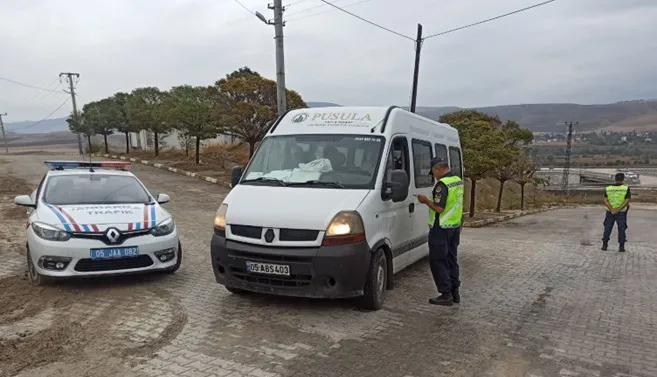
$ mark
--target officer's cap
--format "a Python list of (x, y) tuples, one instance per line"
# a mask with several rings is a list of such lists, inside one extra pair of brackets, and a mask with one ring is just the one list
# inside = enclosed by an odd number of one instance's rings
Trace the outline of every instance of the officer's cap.
[(625, 176), (624, 173), (617, 173), (615, 176), (615, 180), (621, 182), (619, 181), (624, 181)]
[(435, 157), (431, 159), (430, 164), (430, 168), (432, 169), (437, 166), (448, 166), (448, 162), (444, 159), (440, 157)]

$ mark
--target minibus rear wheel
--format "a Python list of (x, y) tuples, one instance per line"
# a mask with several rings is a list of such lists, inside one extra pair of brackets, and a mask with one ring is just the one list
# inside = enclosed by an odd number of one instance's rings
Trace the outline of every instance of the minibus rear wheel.
[(364, 288), (364, 295), (361, 299), (361, 308), (368, 310), (380, 310), (382, 307), (385, 299), (388, 276), (387, 275), (388, 271), (387, 266), (388, 262), (382, 249), (379, 249), (373, 253)]

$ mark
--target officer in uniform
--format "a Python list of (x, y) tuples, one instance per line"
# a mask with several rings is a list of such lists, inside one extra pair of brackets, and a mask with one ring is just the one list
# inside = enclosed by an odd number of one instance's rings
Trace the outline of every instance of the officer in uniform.
[(631, 197), (631, 192), (629, 187), (624, 184), (624, 173), (617, 173), (615, 177), (615, 184), (606, 187), (604, 195), (604, 203), (607, 209), (604, 221), (604, 229), (602, 251), (607, 250), (611, 233), (615, 223), (617, 224), (618, 239), (619, 245), (619, 252), (625, 252), (626, 233), (627, 225), (627, 214)]
[(418, 200), (429, 207), (429, 215), (428, 224), (430, 229), (429, 233), (430, 267), (434, 281), (440, 296), (429, 299), (430, 303), (435, 305), (450, 306), (460, 302), (459, 289), (460, 285), (459, 274), (459, 266), (457, 260), (457, 251), (460, 239), (460, 234), (462, 222), (463, 195), (464, 191), (462, 179), (452, 173), (447, 162), (440, 157), (432, 158), (430, 163), (431, 173), (438, 181), (433, 190), (431, 199), (421, 194), (418, 195)]

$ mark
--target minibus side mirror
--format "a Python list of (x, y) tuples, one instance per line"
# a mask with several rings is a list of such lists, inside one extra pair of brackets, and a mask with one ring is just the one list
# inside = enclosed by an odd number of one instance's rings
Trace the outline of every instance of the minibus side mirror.
[(394, 202), (400, 202), (406, 199), (408, 195), (409, 189), (409, 179), (408, 175), (405, 170), (392, 170), (391, 174), (390, 181), (385, 183), (384, 188), (386, 196)]
[(240, 166), (234, 166), (231, 171), (231, 187), (235, 187), (239, 182), (242, 176), (243, 172), (242, 167)]

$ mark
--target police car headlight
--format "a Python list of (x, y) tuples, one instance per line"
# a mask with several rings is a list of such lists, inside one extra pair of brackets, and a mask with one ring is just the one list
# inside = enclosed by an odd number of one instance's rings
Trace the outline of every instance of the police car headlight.
[(361, 215), (356, 211), (342, 211), (335, 215), (334, 217), (327, 227), (322, 245), (329, 246), (351, 244), (361, 242), (366, 239), (364, 226)]
[(51, 241), (66, 241), (71, 238), (71, 234), (65, 231), (63, 231), (52, 226), (43, 223), (33, 222), (31, 226), (35, 234), (39, 237), (46, 240)]
[(163, 221), (159, 223), (156, 227), (152, 229), (151, 234), (155, 236), (164, 236), (170, 234), (174, 231), (175, 227), (175, 223), (174, 223), (173, 219), (169, 218), (169, 219)]
[(215, 230), (221, 231), (225, 231), (226, 225), (226, 220), (227, 204), (223, 203), (222, 203), (219, 207), (216, 213), (214, 221), (214, 226)]

